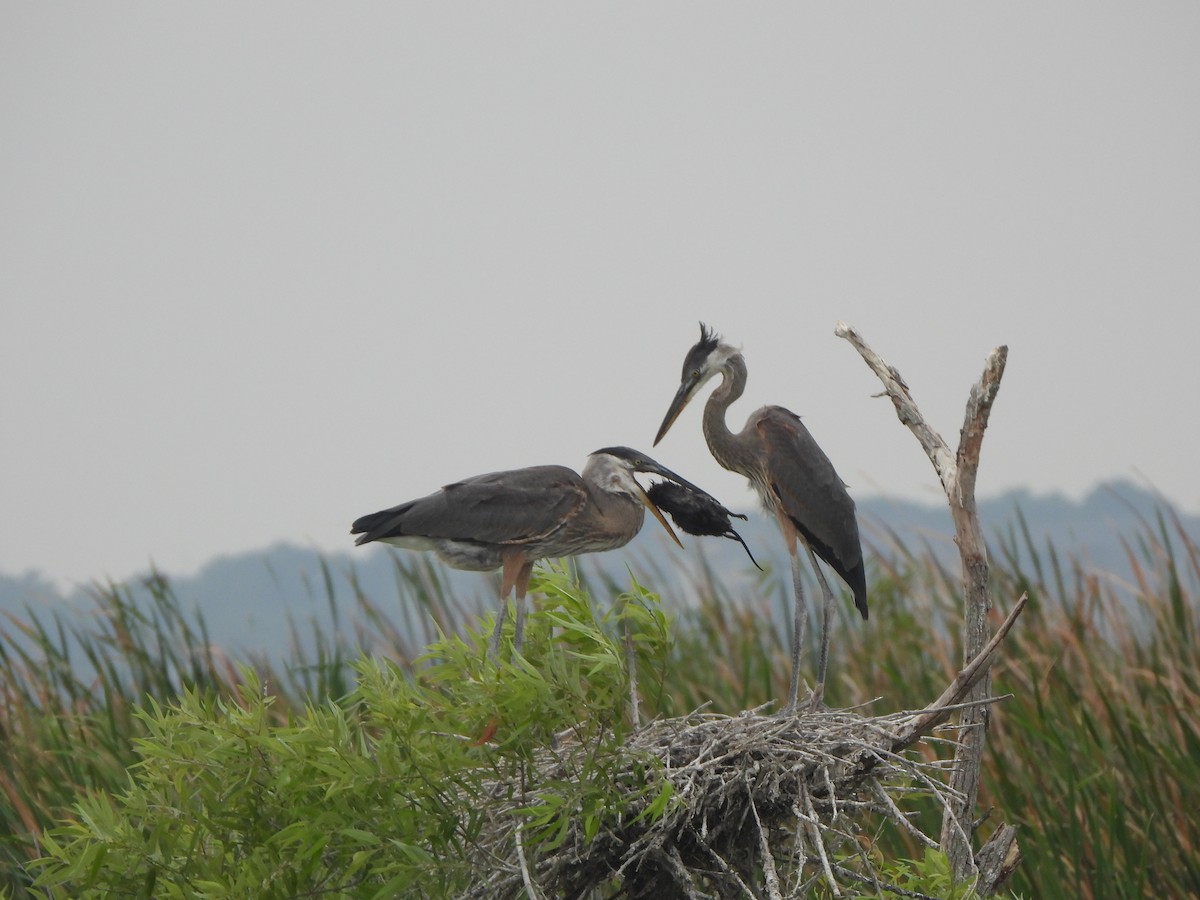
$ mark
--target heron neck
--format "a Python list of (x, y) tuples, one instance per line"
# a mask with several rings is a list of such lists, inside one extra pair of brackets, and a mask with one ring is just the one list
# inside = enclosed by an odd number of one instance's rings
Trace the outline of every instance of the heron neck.
[(722, 369), (722, 381), (709, 397), (704, 410), (702, 425), (706, 439), (713, 454), (724, 467), (730, 468), (719, 450), (730, 445), (734, 436), (726, 422), (726, 414), (730, 405), (743, 395), (747, 378), (747, 369), (743, 358), (739, 352), (729, 358)]
[[(608, 458), (592, 456), (586, 463), (583, 472), (583, 482), (590, 499), (583, 521), (589, 521), (594, 523), (597, 534), (606, 536), (604, 540), (598, 539), (600, 543), (578, 552), (588, 552), (599, 549), (621, 547), (635, 536), (642, 527), (644, 507), (641, 502), (635, 499), (636, 481), (632, 475), (617, 468)], [(633, 483), (632, 489), (621, 485), (626, 480)]]

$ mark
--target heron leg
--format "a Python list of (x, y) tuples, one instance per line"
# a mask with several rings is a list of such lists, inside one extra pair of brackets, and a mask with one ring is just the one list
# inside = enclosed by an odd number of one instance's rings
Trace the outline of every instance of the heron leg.
[(821, 588), (823, 597), (822, 629), (821, 642), (817, 674), (817, 681), (811, 702), (811, 709), (815, 710), (819, 708), (822, 702), (827, 669), (830, 641), (830, 622), (834, 607), (834, 600), (833, 593), (813, 551), (806, 541), (805, 546), (814, 571)]
[(494, 662), (498, 659), (500, 642), (507, 613), (507, 599), (510, 593), (515, 593), (514, 602), (515, 609), (514, 650), (520, 653), (523, 637), (525, 598), (533, 564), (533, 560), (525, 560), (520, 554), (510, 554), (503, 557), (502, 568), (501, 601), (496, 616), (496, 621), (487, 656)]
[(515, 612), (514, 634), (513, 643), (514, 652), (520, 654), (523, 643), (523, 633), (526, 608), (525, 592), (520, 590), (514, 600)]
[(806, 635), (807, 609), (803, 586), (800, 560), (794, 540), (789, 548), (790, 554), (794, 593), (794, 614), (791, 655), (792, 666), (789, 684), (787, 704), (783, 710), (784, 714), (794, 713), (798, 705), (797, 697), (800, 685), (800, 664)]
[(516, 576), (515, 583), (515, 616), (514, 639), (514, 651), (520, 654), (523, 642), (523, 632), (526, 608), (526, 595), (534, 561), (530, 560), (523, 563)]
[(492, 637), (489, 643), (488, 658), (494, 663), (498, 661), (499, 653), (499, 649), (504, 623), (507, 616), (508, 597), (507, 594), (503, 594), (496, 614), (496, 620)]

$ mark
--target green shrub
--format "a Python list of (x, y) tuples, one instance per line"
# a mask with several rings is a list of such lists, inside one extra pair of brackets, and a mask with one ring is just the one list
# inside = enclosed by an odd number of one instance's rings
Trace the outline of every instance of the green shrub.
[[(364, 659), (356, 663), (357, 687), (348, 697), (296, 711), (281, 721), (255, 673), (243, 669), (244, 681), (234, 697), (220, 698), (210, 691), (186, 690), (170, 705), (153, 704), (137, 714), (146, 734), (134, 743), (138, 758), (122, 791), (92, 794), (77, 804), (73, 821), (44, 835), (36, 885), (58, 898), (120, 895), (149, 897), (450, 896), (478, 879), (480, 862), (472, 843), (499, 799), (516, 809), (532, 853), (541, 842), (552, 847), (576, 818), (590, 829), (623, 811), (613, 803), (628, 700), (624, 643), (614, 628), (615, 612), (598, 622), (584, 594), (556, 570), (535, 584), (546, 600), (528, 621), (526, 655), (495, 665), (483, 656), (487, 622), (466, 637), (444, 636), (409, 673), (384, 660)], [(660, 667), (667, 650), (665, 623), (653, 597), (636, 586), (617, 608), (637, 611), (634, 650), (645, 667)], [(538, 780), (531, 753), (556, 743), (571, 745), (561, 777)], [(647, 764), (641, 789), (647, 797), (661, 795), (662, 785)]]

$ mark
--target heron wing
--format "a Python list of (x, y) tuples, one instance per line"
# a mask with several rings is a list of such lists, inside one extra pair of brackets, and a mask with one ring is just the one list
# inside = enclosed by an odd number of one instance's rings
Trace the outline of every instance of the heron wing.
[(541, 466), (486, 474), (449, 484), (431, 495), (363, 517), (354, 523), (352, 533), (364, 533), (357, 543), (393, 537), (410, 536), (499, 544), (524, 544), (544, 538), (575, 516), (586, 503), (587, 493), (580, 476), (569, 468), (561, 466)]
[(827, 457), (798, 416), (783, 407), (771, 406), (761, 409), (754, 424), (764, 451), (766, 479), (785, 512), (819, 557), (832, 567), (854, 592), (856, 606), (866, 618), (865, 572), (854, 502)]

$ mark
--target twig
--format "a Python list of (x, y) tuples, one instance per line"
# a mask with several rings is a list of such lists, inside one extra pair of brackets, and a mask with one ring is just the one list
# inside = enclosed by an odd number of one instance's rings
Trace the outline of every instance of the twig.
[(637, 662), (634, 648), (631, 625), (627, 608), (622, 610), (622, 618), (624, 634), (624, 645), (629, 683), (630, 699), (629, 707), (630, 711), (631, 726), (635, 729), (640, 727), (640, 718), (637, 676)]
[(747, 783), (746, 790), (749, 806), (755, 821), (758, 835), (767, 891), (771, 900), (784, 900), (780, 891), (780, 882), (768, 838), (767, 832), (764, 828), (755, 803), (751, 786)]
[(960, 672), (937, 700), (914, 718), (913, 722), (898, 735), (892, 750), (903, 749), (947, 719), (953, 711), (977, 706), (995, 698), (965, 702), (960, 702), (986, 670), (999, 647), (1027, 603), (1027, 593), (1023, 593), (983, 650)]
[(825, 847), (818, 826), (819, 822), (812, 801), (811, 795), (806, 786), (801, 785), (801, 798), (804, 803), (806, 815), (804, 818), (809, 827), (810, 837), (818, 854), (820, 861), (833, 896), (840, 898), (841, 894), (833, 874)]
[(520, 823), (515, 830), (514, 837), (522, 879), (528, 897), (532, 900), (541, 900), (541, 896), (535, 887), (530, 874), (524, 849), (523, 839), (524, 823)]
[(736, 871), (728, 863), (720, 854), (706, 844), (704, 846), (707, 851), (707, 855), (715, 864), (720, 872), (724, 875), (728, 876), (733, 883), (740, 888), (743, 893), (752, 900), (757, 900), (754, 893)]
[(908, 834), (924, 845), (936, 849), (938, 843), (916, 828), (896, 805), (882, 785), (875, 782), (872, 786), (872, 791), (885, 805), (892, 815), (892, 819)]

